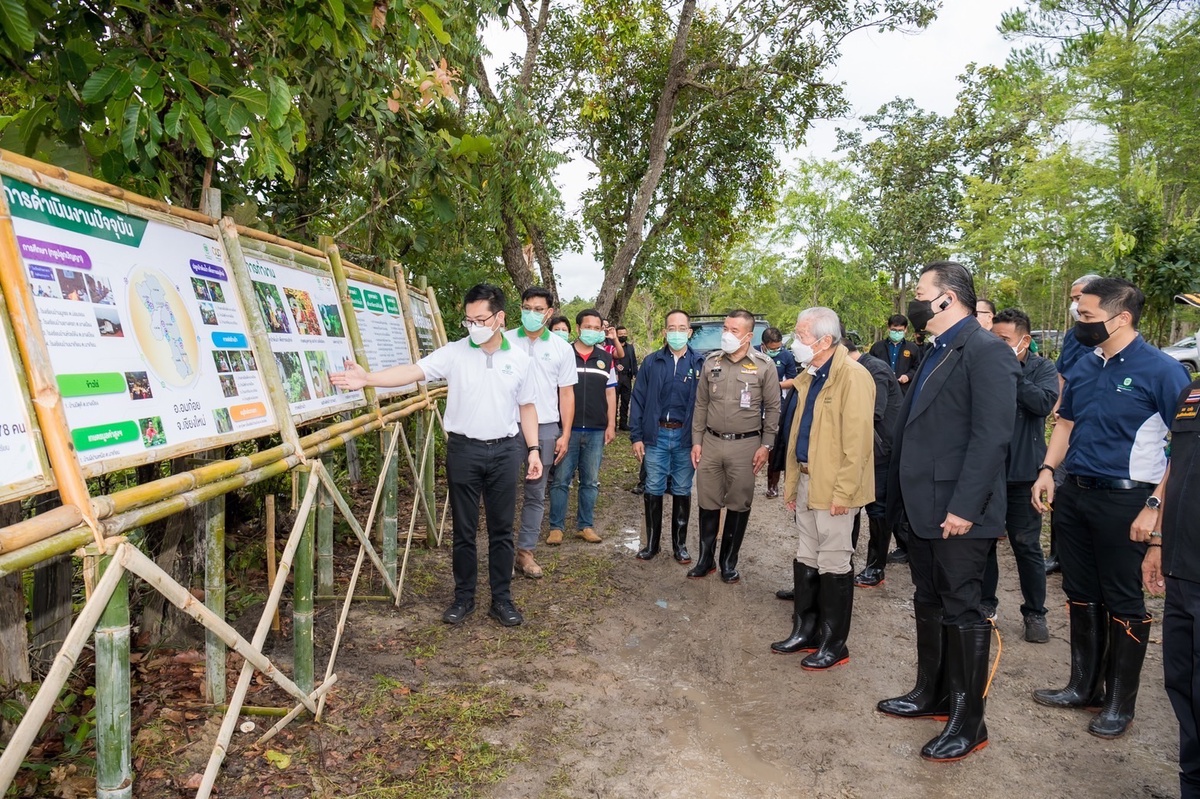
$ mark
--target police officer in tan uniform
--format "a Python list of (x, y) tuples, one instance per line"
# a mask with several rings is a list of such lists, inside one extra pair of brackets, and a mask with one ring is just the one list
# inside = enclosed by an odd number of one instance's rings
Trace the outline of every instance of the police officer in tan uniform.
[(727, 511), (719, 559), (722, 582), (738, 583), (737, 563), (739, 550), (745, 533), (754, 491), (755, 475), (766, 465), (778, 430), (781, 396), (776, 367), (770, 358), (751, 346), (755, 318), (747, 310), (730, 311), (724, 323), (721, 349), (706, 357), (698, 386), (692, 424), (692, 461), (696, 469), (700, 548), (695, 567), (688, 572), (688, 578), (702, 578), (715, 571), (714, 556), (722, 506)]

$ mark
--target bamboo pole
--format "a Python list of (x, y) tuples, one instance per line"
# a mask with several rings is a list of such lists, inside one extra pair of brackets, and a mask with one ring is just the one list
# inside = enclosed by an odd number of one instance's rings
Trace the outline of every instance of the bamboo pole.
[(379, 471), (381, 483), (383, 487), (383, 505), (378, 524), (382, 558), (386, 572), (394, 581), (397, 577), (398, 491), (398, 459), (393, 456), (399, 437), (394, 427), (381, 433), (381, 450), (388, 453), (381, 464)]
[(256, 313), (257, 304), (244, 253), (238, 238), (238, 227), (231, 218), (225, 217), (218, 223), (218, 228), (234, 282), (240, 294), (243, 305), (247, 310), (246, 317), (261, 376), (276, 416), (283, 442), (292, 444), (298, 453), (303, 451), (287, 399), (283, 391), (283, 381), (273, 355), (265, 324), (260, 313)]
[[(347, 273), (342, 261), (339, 249), (331, 237), (321, 236), (320, 245), (327, 255), (337, 289), (340, 302), (346, 321), (347, 332), (352, 345), (355, 361), (369, 371), (371, 367), (367, 358), (358, 319), (349, 296)], [(374, 387), (364, 387), (364, 396), (369, 407), (376, 413), (379, 409), (379, 401)]]
[(394, 596), (397, 592), (396, 585), (388, 576), (379, 557), (371, 544), (369, 537), (364, 531), (330, 477), (327, 472), (322, 469), (319, 473), (319, 479), (325, 483), (337, 507), (366, 551), (373, 564), (383, 579), (389, 590)]
[[(410, 296), (406, 278), (403, 268), (398, 262), (388, 261), (387, 264), (391, 269), (395, 279), (395, 283), (402, 307), (402, 316), (409, 341), (409, 349), (411, 360), (415, 363), (421, 358), (421, 351), (414, 321)], [(429, 393), (427, 381), (418, 382), (418, 394), (423, 397), (428, 397)]]
[(46, 451), (64, 505), (74, 505), (81, 513), (83, 522), (90, 528), (98, 548), (103, 551), (103, 538), (90, 505), (88, 488), (77, 458), (68, 423), (36, 307), (25, 279), (23, 265), (6, 197), (0, 191), (0, 286), (29, 383), (31, 398)]
[[(415, 479), (415, 487), (423, 484), (425, 477), (425, 470), (428, 463), (427, 453), (432, 436), (428, 435), (424, 436), (424, 441), (417, 444), (419, 448), (423, 442), (424, 449), (420, 453), (420, 461), (422, 465), (418, 468), (407, 443), (406, 435), (401, 428), (401, 435), (403, 440), (405, 455)], [(414, 488), (414, 502), (413, 509), (410, 519), (410, 529), (415, 525), (418, 508), (423, 506), (427, 523), (427, 543), (432, 547), (435, 543), (434, 538), (436, 527), (425, 493)], [(417, 420), (418, 427), (421, 420)]]
[[(314, 515), (309, 514), (305, 521), (295, 563), (292, 610), (293, 624), (294, 672), (297, 684), (307, 693), (312, 690), (314, 683), (313, 600), (313, 561), (316, 527)], [(319, 458), (310, 462), (310, 466), (298, 469), (301, 490), (307, 490), (309, 483), (318, 483), (317, 496), (321, 496), (319, 476), (313, 473), (324, 474)]]
[(333, 503), (328, 491), (322, 490), (318, 495), (316, 518), (316, 583), (318, 592), (331, 593), (334, 584), (333, 547), (334, 541), (333, 528), (334, 524)]
[[(268, 741), (281, 731), (305, 709), (305, 704), (299, 704), (286, 714), (275, 725), (256, 741), (256, 746), (260, 746)], [(337, 675), (333, 674), (309, 695), (309, 700), (318, 700), (322, 707), (326, 694), (336, 684), (338, 679)]]
[[(224, 620), (226, 603), (225, 556), (226, 537), (225, 496), (223, 495), (204, 504), (201, 511), (205, 520), (205, 593), (204, 604), (216, 617)], [(213, 630), (206, 627), (206, 642), (205, 649), (206, 663), (204, 693), (206, 701), (214, 704), (223, 703), (226, 697), (226, 646), (224, 640)]]
[[(251, 645), (256, 651), (261, 651), (269, 631), (271, 613), (279, 604), (293, 557), (300, 543), (300, 539), (306, 518), (312, 509), (317, 488), (316, 481), (310, 481), (294, 524), (286, 542), (280, 561), (280, 571), (277, 575), (262, 616), (259, 621)], [(247, 660), (242, 666), (238, 682), (224, 717), (212, 752), (197, 793), (197, 799), (207, 799), (210, 795), (235, 727), (240, 708), (244, 701), (253, 671), (253, 666)], [(317, 462), (313, 467), (319, 470), (321, 465)]]
[(448, 339), (439, 305), (437, 301), (435, 292), (432, 286), (428, 286), (425, 292), (430, 304), (431, 316), (434, 323), (434, 329), (435, 335), (440, 335), (439, 346), (444, 346), (448, 343)]
[(131, 545), (125, 551), (121, 559), (122, 565), (128, 570), (138, 575), (177, 607), (212, 632), (244, 658), (247, 663), (277, 684), (291, 695), (303, 702), (306, 695), (295, 683), (275, 667), (269, 659), (261, 653), (261, 646), (255, 647), (226, 622), (201, 603), (188, 591), (172, 579), (166, 572), (147, 556)]
[[(121, 563), (112, 556), (104, 555), (99, 559), (100, 574), (114, 569), (120, 576), (95, 629), (96, 796), (100, 799), (130, 799), (133, 791), (131, 764), (130, 620), (128, 580)], [(135, 550), (130, 545), (121, 549), (122, 555)]]
[[(107, 569), (73, 624), (41, 686), (21, 720), (0, 757), (0, 794), (5, 796), (39, 730), (52, 708), (83, 648), (115, 591), (124, 571), (122, 567)], [(114, 557), (121, 555), (121, 547), (129, 547), (122, 541), (115, 541)]]
[[(265, 500), (266, 558), (267, 578), (269, 584), (274, 584), (276, 572), (276, 556), (275, 543), (276, 528), (275, 505), (275, 494), (267, 494)], [(271, 629), (278, 634), (281, 630), (280, 618), (277, 607), (272, 615)]]

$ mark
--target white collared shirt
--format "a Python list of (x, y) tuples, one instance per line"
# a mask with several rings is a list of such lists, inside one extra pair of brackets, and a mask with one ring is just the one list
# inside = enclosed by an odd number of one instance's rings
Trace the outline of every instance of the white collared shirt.
[(467, 337), (441, 347), (417, 363), (428, 380), (447, 380), (448, 392), (444, 421), (447, 431), (478, 440), (492, 440), (516, 435), (519, 431), (519, 405), (536, 403), (536, 392), (531, 375), (531, 359), (502, 336), (501, 347), (491, 354), (485, 352)]
[(576, 385), (578, 381), (572, 345), (552, 333), (545, 327), (537, 338), (531, 339), (525, 334), (523, 328), (519, 327), (504, 333), (511, 343), (519, 350), (528, 354), (532, 360), (531, 378), (536, 390), (536, 405), (539, 424), (560, 422), (559, 399), (558, 388)]

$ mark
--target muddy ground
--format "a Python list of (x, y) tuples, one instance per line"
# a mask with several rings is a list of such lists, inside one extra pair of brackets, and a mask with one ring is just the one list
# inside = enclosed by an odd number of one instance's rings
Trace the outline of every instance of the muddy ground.
[[(289, 757), (286, 765), (252, 745), (255, 735), (236, 735), (218, 789), (218, 796), (738, 797), (1176, 797), (1176, 725), (1163, 689), (1158, 630), (1148, 656), (1135, 726), (1123, 740), (1106, 742), (1087, 735), (1088, 712), (1051, 711), (1032, 702), (1030, 690), (1066, 682), (1067, 629), (1059, 576), (1050, 577), (1050, 644), (1024, 643), (1012, 554), (1002, 545), (1000, 629), (1004, 645), (988, 708), (990, 746), (959, 764), (935, 765), (920, 760), (919, 748), (940, 730), (939, 722), (889, 719), (874, 712), (875, 701), (911, 688), (915, 657), (908, 567), (891, 567), (883, 588), (856, 591), (849, 665), (818, 675), (799, 669), (800, 656), (771, 655), (768, 644), (789, 632), (790, 606), (772, 595), (789, 580), (794, 533), (780, 499), (756, 498), (736, 586), (722, 584), (716, 576), (693, 582), (666, 552), (648, 564), (634, 558), (641, 526), (641, 499), (628, 492), (636, 473), (627, 445), (618, 440), (607, 453), (597, 522), (605, 543), (590, 545), (569, 537), (562, 547), (538, 549), (544, 580), (514, 579), (514, 592), (527, 624), (507, 631), (486, 616), (487, 586), (481, 586), (478, 611), (457, 629), (439, 623), (452, 592), (448, 550), (415, 553), (401, 609), (378, 603), (355, 604), (324, 724), (300, 720), (270, 746)], [(186, 782), (203, 768), (219, 717), (189, 721), (185, 736), (142, 748), (138, 796), (193, 795)], [(339, 608), (328, 602), (318, 612), (318, 633), (327, 646)], [(275, 654), (285, 666), (290, 642), (279, 640)], [(274, 689), (264, 684), (258, 703), (269, 704)]]

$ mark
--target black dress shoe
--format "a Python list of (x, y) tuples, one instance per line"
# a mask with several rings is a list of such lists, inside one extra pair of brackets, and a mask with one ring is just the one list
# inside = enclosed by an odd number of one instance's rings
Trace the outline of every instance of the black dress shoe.
[(908, 553), (904, 550), (897, 548), (892, 551), (887, 557), (887, 563), (904, 564), (909, 562)]
[(520, 626), (524, 620), (522, 615), (511, 601), (500, 601), (492, 604), (489, 610), (489, 616), (497, 621), (502, 625), (508, 627)]
[(469, 615), (475, 611), (475, 605), (473, 601), (459, 600), (455, 600), (453, 604), (443, 613), (442, 619), (445, 624), (458, 625)]
[(644, 484), (638, 483), (630, 492), (636, 495), (640, 495), (644, 494), (645, 490)]
[(1051, 555), (1045, 559), (1045, 574), (1049, 575), (1050, 574), (1061, 572), (1061, 566), (1059, 561), (1057, 555)]

